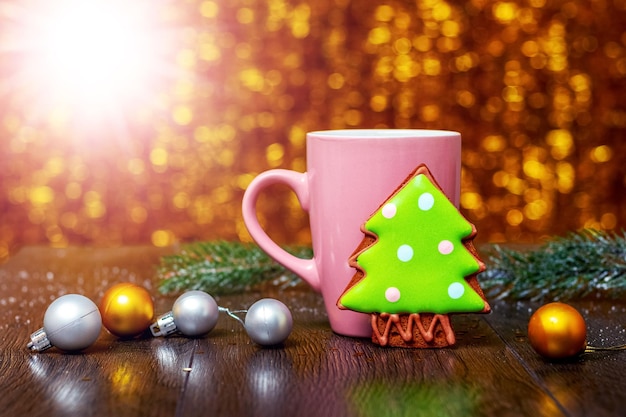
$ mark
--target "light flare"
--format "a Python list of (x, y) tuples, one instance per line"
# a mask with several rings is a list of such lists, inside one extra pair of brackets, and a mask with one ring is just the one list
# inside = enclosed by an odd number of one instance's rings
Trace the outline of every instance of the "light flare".
[(20, 103), (30, 103), (29, 112), (37, 111), (41, 118), (55, 112), (64, 111), (74, 116), (86, 112), (99, 118), (112, 111), (135, 110), (152, 102), (157, 92), (163, 92), (163, 81), (172, 71), (174, 65), (166, 59), (173, 54), (171, 33), (166, 27), (163, 3), (143, 0), (128, 1), (114, 0), (59, 0), (51, 1), (32, 0), (19, 2), (11, 6), (0, 7), (0, 55), (5, 60), (10, 59), (12, 64), (0, 87), (0, 94), (17, 96)]

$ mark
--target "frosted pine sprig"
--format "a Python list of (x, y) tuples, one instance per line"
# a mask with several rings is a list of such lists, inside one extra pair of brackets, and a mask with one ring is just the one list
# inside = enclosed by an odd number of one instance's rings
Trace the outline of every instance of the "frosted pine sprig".
[[(300, 280), (297, 276), (274, 261), (257, 246), (253, 244), (223, 241), (211, 241), (191, 243), (184, 245), (179, 253), (162, 257), (160, 265), (157, 270), (157, 277), (160, 281), (159, 290), (163, 293), (178, 293), (189, 290), (202, 290), (214, 295), (242, 292), (269, 281), (281, 286), (285, 287), (297, 284)], [(304, 247), (287, 247), (287, 251), (298, 257), (311, 257), (311, 249)]]
[(626, 293), (626, 235), (616, 234), (590, 229), (585, 229), (559, 238), (554, 238), (535, 250), (520, 251), (494, 246), (486, 261), (487, 270), (479, 276), (479, 280), (489, 299), (505, 299), (543, 301), (579, 299), (592, 296), (610, 298), (623, 297)]

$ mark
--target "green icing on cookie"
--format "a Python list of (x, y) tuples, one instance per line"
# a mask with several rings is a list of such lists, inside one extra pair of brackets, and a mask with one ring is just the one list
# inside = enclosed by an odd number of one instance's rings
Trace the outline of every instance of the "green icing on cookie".
[(378, 240), (360, 254), (356, 260), (365, 273), (364, 278), (347, 291), (340, 299), (340, 304), (349, 309), (367, 313), (429, 313), (444, 314), (458, 312), (480, 312), (485, 308), (484, 300), (466, 283), (465, 276), (479, 272), (480, 266), (477, 260), (463, 245), (462, 240), (472, 234), (473, 227), (439, 189), (423, 174), (419, 174), (408, 182), (367, 220), (364, 228), (378, 236)]

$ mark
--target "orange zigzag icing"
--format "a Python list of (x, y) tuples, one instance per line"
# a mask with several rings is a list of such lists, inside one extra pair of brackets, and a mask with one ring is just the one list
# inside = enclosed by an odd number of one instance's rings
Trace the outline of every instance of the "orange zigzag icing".
[(415, 324), (423, 338), (427, 342), (433, 341), (434, 337), (434, 329), (438, 321), (442, 325), (446, 339), (449, 345), (455, 344), (455, 334), (451, 327), (448, 315), (435, 314), (427, 330), (423, 325), (417, 312), (409, 315), (407, 323), (406, 329), (403, 329), (400, 322), (400, 314), (380, 313), (380, 317), (384, 319), (388, 319), (386, 323), (385, 328), (382, 334), (378, 331), (377, 320), (377, 316), (372, 314), (371, 322), (374, 334), (378, 339), (381, 346), (386, 346), (388, 342), (390, 332), (393, 324), (404, 341), (409, 343), (413, 338), (413, 324)]

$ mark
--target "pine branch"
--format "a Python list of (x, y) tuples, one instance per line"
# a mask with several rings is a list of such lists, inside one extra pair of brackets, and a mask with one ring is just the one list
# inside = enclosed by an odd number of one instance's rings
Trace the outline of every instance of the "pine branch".
[(487, 270), (479, 276), (479, 280), (489, 299), (502, 299), (531, 300), (536, 301), (578, 299), (593, 296), (600, 296), (613, 299), (624, 296), (626, 292), (626, 235), (611, 234), (595, 230), (587, 229), (559, 238), (555, 238), (534, 251), (518, 251), (494, 246), (494, 253), (486, 260)]
[[(163, 293), (178, 293), (189, 290), (202, 290), (214, 295), (240, 292), (253, 288), (262, 283), (270, 281), (279, 286), (287, 287), (299, 283), (299, 277), (284, 268), (269, 257), (256, 245), (236, 242), (214, 241), (212, 242), (198, 242), (184, 245), (179, 253), (162, 257), (160, 265), (157, 270), (157, 277), (160, 281), (159, 290)], [(285, 249), (297, 257), (311, 257), (311, 249), (304, 247), (291, 247)]]
[[(545, 301), (577, 299), (593, 296), (615, 299), (626, 295), (626, 233), (620, 235), (587, 229), (551, 240), (536, 250), (520, 251), (501, 247), (496, 245), (484, 251), (487, 270), (477, 277), (489, 300), (499, 299)], [(298, 277), (271, 259), (257, 245), (234, 242), (217, 241), (193, 243), (183, 246), (180, 253), (163, 257), (156, 273), (161, 293), (179, 293), (187, 290), (200, 289), (215, 295), (240, 292), (268, 283), (285, 288), (301, 282)], [(311, 248), (299, 246), (286, 249), (297, 257), (310, 258), (312, 254)]]

